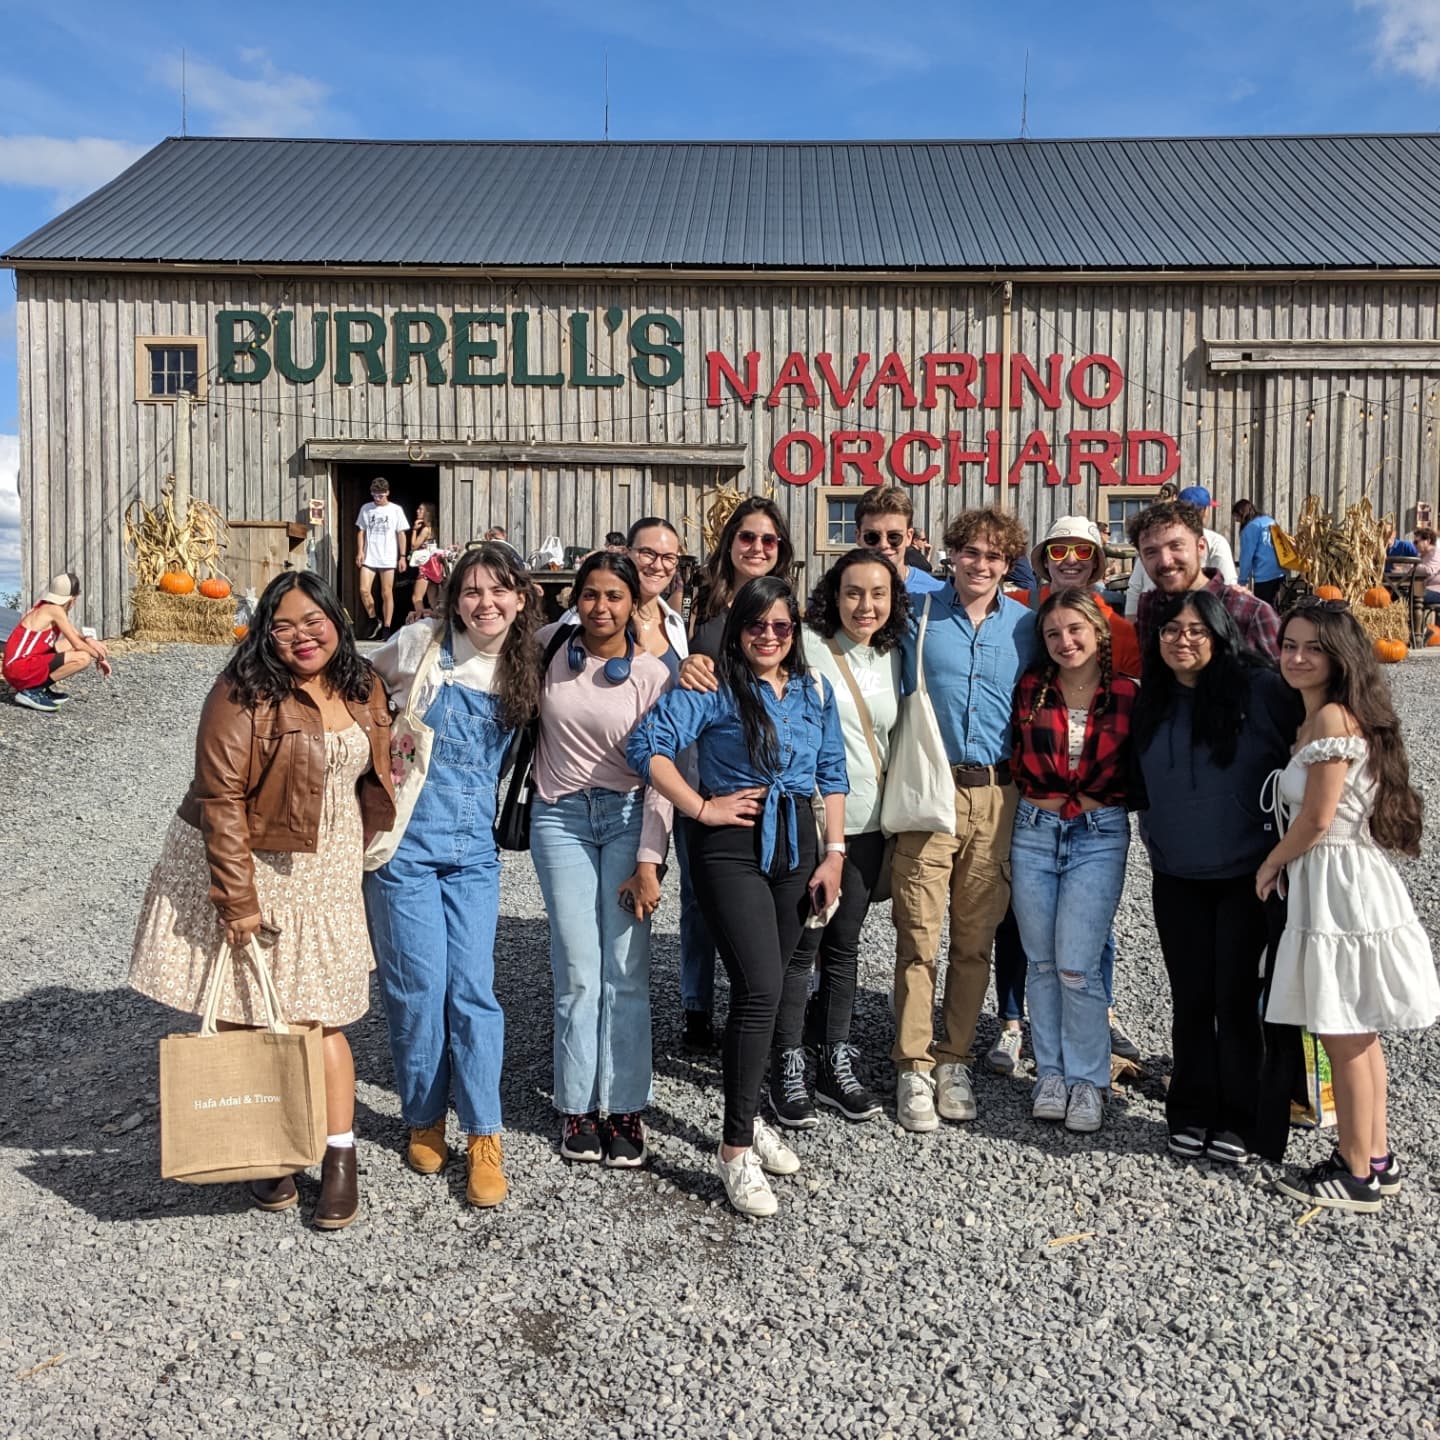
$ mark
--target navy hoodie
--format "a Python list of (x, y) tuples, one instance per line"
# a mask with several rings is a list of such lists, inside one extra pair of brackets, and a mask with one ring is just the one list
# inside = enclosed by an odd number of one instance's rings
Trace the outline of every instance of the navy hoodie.
[(1176, 685), (1171, 710), (1137, 756), (1150, 807), (1141, 814), (1140, 826), (1154, 872), (1185, 879), (1229, 879), (1253, 873), (1281, 836), (1274, 816), (1261, 810), (1260, 796), (1269, 772), (1286, 766), (1302, 715), (1297, 693), (1274, 672), (1259, 669), (1250, 674), (1251, 692), (1233, 761), (1224, 769), (1216, 765), (1207, 746), (1192, 739), (1194, 692)]

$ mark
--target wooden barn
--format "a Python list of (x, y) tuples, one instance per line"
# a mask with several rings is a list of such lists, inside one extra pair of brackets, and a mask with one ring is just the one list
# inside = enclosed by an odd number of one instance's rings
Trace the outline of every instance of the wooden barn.
[(1436, 500), (1440, 371), (1440, 135), (1073, 141), (837, 143), (487, 143), (174, 138), (0, 257), (17, 274), (24, 590), (67, 565), (85, 576), (90, 623), (121, 631), (131, 588), (121, 518), (135, 496), (152, 502), (171, 475), (233, 522), (236, 553), (258, 540), (335, 577), (353, 597), (355, 517), (377, 473), (407, 510), (432, 499), (446, 543), (501, 525), (527, 553), (549, 535), (583, 546), (649, 512), (670, 517), (696, 554), (708, 495), (720, 483), (773, 492), (790, 519), (807, 582), (854, 538), (853, 505), (868, 484), (903, 483), (932, 537), (962, 507), (998, 500), (1037, 531), (1058, 514), (1086, 511), (1119, 528), (1168, 479), (1211, 488), (1225, 530), (1231, 501), (1247, 495), (1286, 524), (1308, 493), (1337, 507), (1364, 494), (1406, 528)]

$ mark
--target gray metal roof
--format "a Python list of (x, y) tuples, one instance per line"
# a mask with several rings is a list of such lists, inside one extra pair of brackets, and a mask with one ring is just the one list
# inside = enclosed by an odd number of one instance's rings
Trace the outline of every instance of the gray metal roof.
[(14, 246), (0, 262), (22, 268), (27, 261), (489, 266), (920, 270), (1440, 267), (1440, 136), (1416, 134), (1172, 139), (788, 143), (446, 142), (175, 138), (164, 141), (116, 179)]

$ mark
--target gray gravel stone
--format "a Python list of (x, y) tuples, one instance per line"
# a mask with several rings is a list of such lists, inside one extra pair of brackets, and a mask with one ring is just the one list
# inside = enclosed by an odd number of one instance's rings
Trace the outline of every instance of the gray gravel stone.
[[(1148, 906), (1148, 870), (1137, 844), (1117, 925), (1119, 1007), (1148, 1064), (1092, 1139), (1038, 1127), (1028, 1118), (1029, 1079), (977, 1075), (980, 1120), (917, 1138), (886, 1120), (857, 1128), (831, 1118), (793, 1141), (805, 1168), (778, 1185), (780, 1215), (760, 1225), (734, 1217), (710, 1168), (720, 1118), (719, 1063), (679, 1047), (675, 886), (656, 922), (654, 1163), (640, 1174), (568, 1169), (558, 1158), (550, 1085), (548, 938), (538, 886), (524, 857), (505, 859), (496, 983), (508, 1017), (504, 1096), (510, 1201), (496, 1213), (467, 1210), (461, 1164), (430, 1180), (408, 1172), (379, 1006), (355, 1028), (363, 1221), (335, 1236), (306, 1227), (318, 1177), (303, 1177), (301, 1209), (272, 1216), (249, 1210), (236, 1192), (159, 1182), (156, 1039), (185, 1023), (128, 991), (123, 981), (138, 898), (188, 774), (195, 715), (223, 652), (174, 646), (119, 655), (113, 683), (82, 677), (62, 714), (43, 717), (0, 703), (0, 872), (11, 878), (0, 920), (0, 1234), (0, 1435), (387, 1437), (403, 1433), (575, 1436), (1167, 1436), (1435, 1433), (1440, 1333), (1436, 1036), (1390, 1041), (1392, 1129), (1411, 1170), (1405, 1191), (1379, 1218), (1325, 1214), (1297, 1227), (1298, 1210), (1247, 1175), (1176, 1164), (1162, 1153), (1168, 999)], [(867, 924), (855, 1031), (869, 1077), (889, 1099), (891, 927), (883, 906)], [(1440, 666), (1414, 661), (1390, 673), (1407, 727), (1417, 783), (1434, 792)], [(1440, 841), (1401, 867), (1433, 936), (1440, 896)], [(1292, 1158), (1317, 1158), (1328, 1140), (1296, 1131)]]

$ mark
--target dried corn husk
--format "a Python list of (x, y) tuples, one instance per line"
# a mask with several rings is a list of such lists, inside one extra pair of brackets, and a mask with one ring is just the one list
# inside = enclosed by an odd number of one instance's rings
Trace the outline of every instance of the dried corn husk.
[(1363, 591), (1381, 583), (1384, 568), (1386, 527), (1394, 520), (1392, 516), (1375, 517), (1367, 497), (1347, 509), (1343, 519), (1338, 522), (1322, 508), (1319, 498), (1311, 494), (1303, 502), (1293, 535), (1281, 531), (1282, 546), (1294, 547), (1296, 567), (1317, 587), (1329, 584), (1339, 588), (1354, 610), (1360, 611)]
[(133, 552), (133, 568), (138, 586), (154, 588), (162, 574), (172, 571), (183, 571), (198, 579), (221, 574), (218, 567), (225, 538), (225, 523), (218, 511), (205, 502), (191, 499), (182, 516), (176, 514), (173, 476), (163, 487), (156, 505), (149, 508), (137, 497), (126, 510), (124, 520), (126, 542)]

